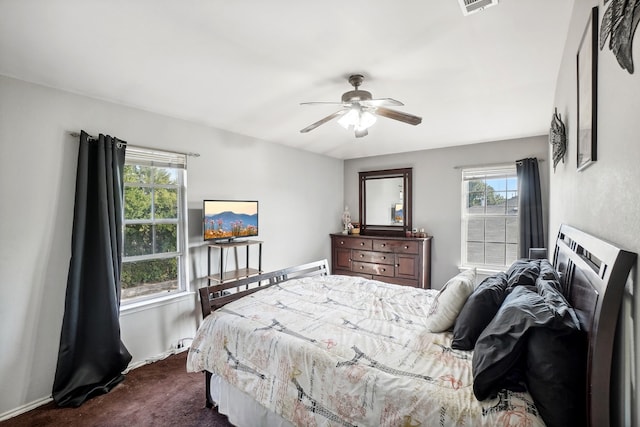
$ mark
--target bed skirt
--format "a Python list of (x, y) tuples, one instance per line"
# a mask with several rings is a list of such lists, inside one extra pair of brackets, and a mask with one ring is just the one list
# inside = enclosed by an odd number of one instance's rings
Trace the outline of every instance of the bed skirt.
[(280, 427), (295, 427), (294, 425), (277, 414), (261, 405), (257, 401), (228, 383), (218, 375), (212, 374), (210, 385), (210, 389), (211, 399), (217, 407), (218, 412), (227, 416), (230, 423), (237, 427), (255, 427), (259, 426)]

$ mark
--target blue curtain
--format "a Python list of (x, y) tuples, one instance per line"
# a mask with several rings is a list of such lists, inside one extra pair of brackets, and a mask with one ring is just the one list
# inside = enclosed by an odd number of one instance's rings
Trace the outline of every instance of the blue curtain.
[(542, 202), (539, 173), (537, 158), (528, 158), (516, 161), (516, 166), (518, 181), (519, 200), (518, 201), (518, 209), (520, 232), (520, 258), (528, 258), (529, 248), (540, 248), (544, 247), (544, 237), (542, 207)]
[(58, 406), (78, 406), (91, 397), (106, 393), (125, 378), (122, 374), (132, 358), (121, 340), (119, 320), (120, 298), (120, 275), (122, 263), (123, 229), (123, 174), (126, 143), (101, 134), (96, 139), (81, 131), (77, 171), (71, 254), (67, 284), (65, 306), (56, 371), (53, 387), (53, 397)]

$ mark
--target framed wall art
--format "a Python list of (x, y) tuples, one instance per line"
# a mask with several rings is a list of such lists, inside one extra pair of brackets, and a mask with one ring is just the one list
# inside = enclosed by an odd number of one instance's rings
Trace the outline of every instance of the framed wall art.
[(577, 55), (577, 169), (582, 170), (597, 160), (597, 66), (598, 44), (598, 8), (594, 7), (591, 11), (589, 19), (580, 42)]

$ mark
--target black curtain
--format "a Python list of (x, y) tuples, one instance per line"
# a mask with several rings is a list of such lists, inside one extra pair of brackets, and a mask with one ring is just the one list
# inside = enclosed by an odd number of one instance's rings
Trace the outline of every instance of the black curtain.
[(544, 248), (544, 237), (542, 207), (542, 201), (539, 175), (538, 162), (536, 158), (526, 158), (516, 162), (519, 195), (518, 206), (518, 210), (520, 229), (520, 258), (528, 258), (529, 248)]
[(132, 358), (121, 341), (119, 320), (120, 298), (120, 275), (122, 260), (123, 230), (123, 174), (126, 143), (102, 134), (96, 139), (82, 131), (80, 135), (71, 254), (67, 284), (65, 307), (56, 372), (53, 387), (53, 398), (59, 406), (78, 406), (91, 397), (106, 393), (124, 379), (123, 372)]

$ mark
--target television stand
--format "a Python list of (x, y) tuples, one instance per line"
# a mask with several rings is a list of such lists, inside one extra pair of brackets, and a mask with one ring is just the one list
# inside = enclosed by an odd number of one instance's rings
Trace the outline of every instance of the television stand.
[[(248, 277), (262, 273), (262, 241), (245, 239), (239, 241), (234, 239), (230, 241), (218, 242), (208, 244), (208, 273), (207, 277), (208, 281), (208, 287), (213, 282), (220, 284), (226, 282)], [(233, 247), (235, 263), (235, 270), (228, 271), (224, 271), (225, 250), (231, 249)], [(220, 250), (219, 274), (212, 274), (212, 266), (211, 257), (213, 249)], [(258, 269), (250, 268), (250, 247), (254, 245), (258, 245)], [(240, 268), (238, 258), (238, 247), (246, 247), (246, 264), (244, 268)]]

